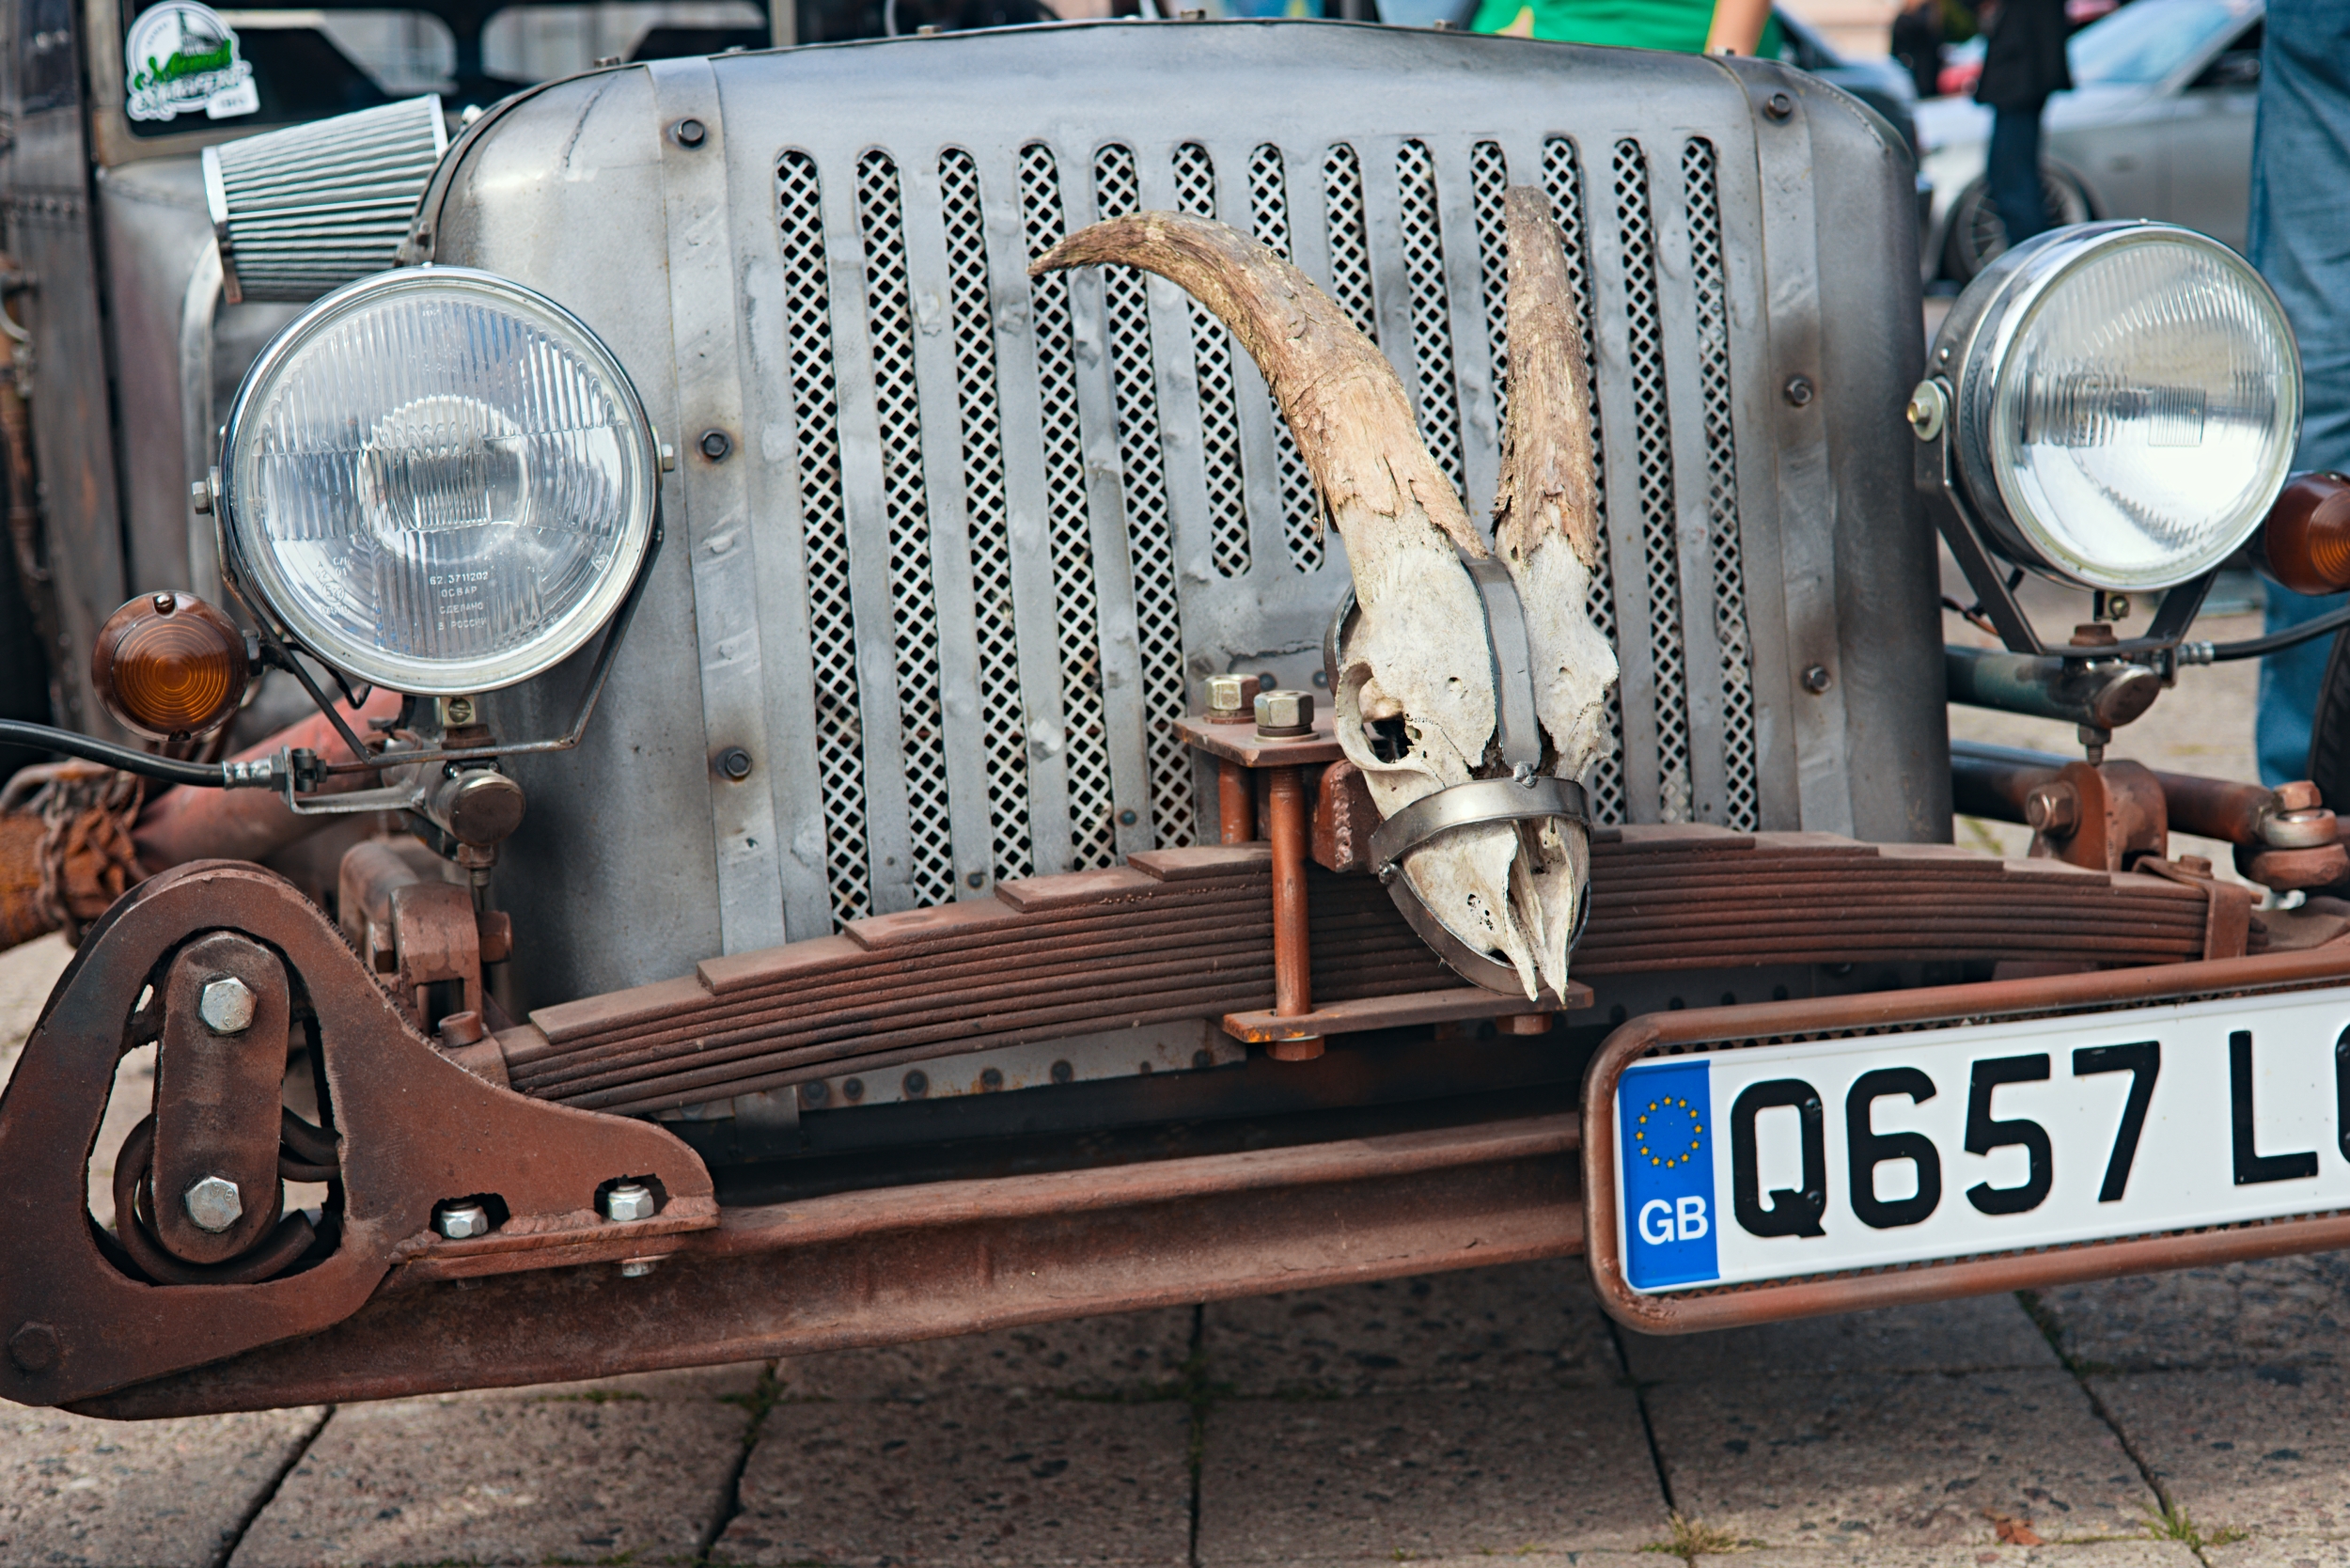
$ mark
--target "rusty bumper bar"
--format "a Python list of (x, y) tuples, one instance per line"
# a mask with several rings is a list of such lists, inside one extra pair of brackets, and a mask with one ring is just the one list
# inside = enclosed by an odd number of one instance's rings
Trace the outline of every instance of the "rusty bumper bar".
[(75, 1404), (86, 1415), (147, 1419), (609, 1375), (932, 1338), (1052, 1320), (1570, 1254), (1583, 1246), (1575, 1117), (1551, 1117), (1073, 1172), (938, 1184), (726, 1210), (717, 1230), (688, 1237), (650, 1277), (624, 1278), (612, 1266), (557, 1269), (452, 1282), (426, 1264), (409, 1264), (352, 1318), (323, 1332)]

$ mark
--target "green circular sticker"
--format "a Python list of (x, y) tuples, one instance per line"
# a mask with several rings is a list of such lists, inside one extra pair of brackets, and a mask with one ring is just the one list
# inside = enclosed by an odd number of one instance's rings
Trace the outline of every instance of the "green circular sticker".
[(199, 111), (213, 120), (256, 113), (260, 107), (251, 64), (241, 57), (238, 36), (218, 12), (194, 0), (166, 0), (137, 16), (125, 41), (127, 115), (136, 120), (164, 121)]

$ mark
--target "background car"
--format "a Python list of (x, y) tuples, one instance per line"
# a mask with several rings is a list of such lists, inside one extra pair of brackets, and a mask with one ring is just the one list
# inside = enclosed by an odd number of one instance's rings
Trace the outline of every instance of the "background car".
[[(2245, 242), (2250, 158), (2264, 8), (2261, 0), (2138, 0), (2074, 35), (2069, 47), (2076, 88), (2050, 99), (2044, 121), (2044, 177), (2052, 214), (2062, 225), (2110, 217), (2162, 219), (2197, 229), (2240, 249)], [(1922, 172), (1933, 182), (1934, 197), (1920, 253), (1926, 274), (1966, 282), (2007, 245), (2004, 229), (1987, 196), (1983, 174), (1993, 113), (1965, 97), (1929, 99), (1916, 110)]]

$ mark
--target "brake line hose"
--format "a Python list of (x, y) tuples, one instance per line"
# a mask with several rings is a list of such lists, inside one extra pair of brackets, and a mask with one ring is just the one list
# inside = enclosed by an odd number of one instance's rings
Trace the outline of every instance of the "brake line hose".
[(280, 768), (275, 757), (252, 762), (200, 763), (164, 758), (71, 731), (24, 721), (0, 719), (0, 742), (63, 754), (163, 782), (210, 788), (276, 788)]

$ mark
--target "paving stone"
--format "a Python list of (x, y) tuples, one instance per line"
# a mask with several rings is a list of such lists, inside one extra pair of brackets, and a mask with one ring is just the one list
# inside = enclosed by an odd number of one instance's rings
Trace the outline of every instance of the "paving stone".
[(2095, 1369), (2138, 1370), (2271, 1363), (2350, 1364), (2350, 1252), (2289, 1257), (2053, 1288), (2040, 1293), (2040, 1300), (2057, 1325), (2067, 1355)]
[(968, 1391), (911, 1403), (786, 1403), (773, 1408), (741, 1480), (741, 1510), (713, 1549), (713, 1561), (752, 1564), (904, 1565), (1115, 1563), (1183, 1563), (1190, 1540), (1190, 1406), (1174, 1401), (1128, 1403)]
[(2257, 1536), (2248, 1541), (2205, 1548), (2204, 1560), (2213, 1568), (2350, 1568), (2350, 1540), (2322, 1540), (2295, 1536)]
[(640, 1388), (591, 1394), (532, 1389), (341, 1406), (258, 1516), (232, 1560), (232, 1568), (319, 1568), (455, 1560), (488, 1564), (691, 1558), (718, 1523), (750, 1417), (742, 1405), (690, 1389), (653, 1394)]
[(1180, 1381), (1192, 1348), (1195, 1309), (1177, 1308), (1084, 1319), (925, 1341), (789, 1358), (777, 1364), (777, 1377), (786, 1400), (919, 1400), (966, 1389), (1038, 1389), (1068, 1394), (1134, 1396), (1160, 1391)]
[(496, 1401), (616, 1403), (659, 1400), (744, 1401), (753, 1395), (772, 1362), (745, 1361), (711, 1367), (662, 1371), (570, 1382), (460, 1391), (433, 1397), (446, 1401), (488, 1400)]
[(2150, 1373), (2093, 1379), (2092, 1386), (2175, 1503), (2206, 1530), (2229, 1526), (2260, 1535), (2350, 1536), (2350, 1372), (2286, 1364), (2270, 1367)]
[(2131, 1460), (2069, 1376), (2060, 1372), (2020, 1370), (1964, 1375), (1854, 1375), (1656, 1387), (1647, 1402), (1674, 1498), (1690, 1519), (1778, 1547), (1847, 1541), (1871, 1551), (1994, 1544), (1992, 1513), (2030, 1521), (2043, 1537), (2138, 1533), (2154, 1498)]
[(2187, 1545), (2175, 1540), (2140, 1540), (2050, 1544), (2034, 1547), (1991, 1544), (1933, 1548), (1885, 1548), (1867, 1544), (1824, 1548), (1774, 1548), (1738, 1553), (1734, 1560), (1708, 1557), (1700, 1560), (1744, 1568), (1965, 1568), (1968, 1565), (2010, 1565), (2013, 1568), (2197, 1568), (2199, 1559)]
[(2012, 1294), (1855, 1312), (1686, 1336), (1664, 1337), (1624, 1333), (1625, 1355), (1635, 1376), (1642, 1381), (1702, 1381), (1779, 1375), (1809, 1376), (1842, 1372), (1948, 1372), (2013, 1368), (2057, 1370), (2061, 1365), (2044, 1335)]
[(326, 1413), (319, 1408), (128, 1423), (96, 1420), (61, 1412), (0, 1403), (0, 1561), (11, 1564), (204, 1564), (215, 1560)]
[(1331, 1400), (1235, 1401), (1215, 1405), (1207, 1416), (1200, 1486), (1199, 1560), (1207, 1564), (1380, 1560), (1599, 1549), (1634, 1550), (1668, 1535), (1668, 1516), (1633, 1393), (1622, 1388), (1560, 1388), (1536, 1392), (1415, 1392)]
[(1210, 1304), (1204, 1309), (1202, 1343), (1210, 1384), (1246, 1396), (1307, 1393), (1352, 1393), (1418, 1388), (1537, 1388), (1559, 1386), (1598, 1387), (1621, 1382), (1620, 1361), (1581, 1259), (1563, 1259)]

